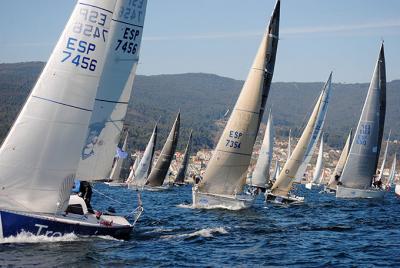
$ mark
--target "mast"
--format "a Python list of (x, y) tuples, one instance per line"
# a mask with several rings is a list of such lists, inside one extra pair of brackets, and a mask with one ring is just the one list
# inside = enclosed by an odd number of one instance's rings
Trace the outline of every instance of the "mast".
[(274, 139), (274, 133), (273, 120), (271, 111), (270, 111), (268, 120), (263, 141), (260, 151), (258, 159), (253, 173), (252, 180), (252, 185), (259, 187), (266, 187), (270, 177), (270, 169), (272, 158)]
[(168, 172), (169, 168), (174, 156), (178, 140), (179, 135), (180, 123), (180, 113), (179, 111), (171, 130), (169, 134), (159, 157), (155, 165), (149, 174), (148, 179), (146, 185), (153, 186), (162, 186), (163, 183)]
[(349, 188), (364, 189), (371, 187), (373, 177), (375, 173), (380, 152), (380, 146), (382, 139), (384, 124), (384, 118), (386, 106), (386, 79), (385, 68), (384, 47), (382, 43), (379, 55), (371, 81), (367, 95), (357, 127), (348, 158), (345, 165), (341, 178), (342, 185)]
[(188, 140), (187, 145), (184, 152), (184, 157), (180, 168), (175, 179), (175, 183), (184, 183), (184, 181), (189, 163), (191, 150), (192, 138), (192, 131), (190, 131), (189, 139)]
[[(36, 83), (0, 149), (0, 208), (13, 210), (46, 213), (55, 213), (64, 211), (68, 203), (70, 192), (78, 165), (80, 152), (83, 146), (100, 78), (104, 65), (111, 20), (116, 1), (84, 0), (79, 0), (44, 69)], [(76, 26), (87, 25), (93, 30), (89, 34)], [(100, 37), (94, 36), (94, 31), (99, 31)]]
[(232, 195), (241, 191), (244, 184), (255, 140), (257, 135), (267, 99), (274, 69), (279, 33), (280, 0), (277, 0), (267, 31), (264, 35), (249, 73), (236, 103), (224, 130), (209, 162), (203, 179), (198, 186), (199, 191), (207, 193)]
[(305, 154), (306, 154), (310, 145), (310, 141), (318, 138), (320, 133), (320, 129), (323, 124), (327, 107), (327, 99), (329, 95), (327, 93), (330, 89), (331, 74), (327, 82), (323, 88), (321, 93), (316, 103), (312, 113), (308, 122), (294, 150), (289, 159), (285, 164), (276, 181), (273, 185), (271, 189), (271, 193), (275, 195), (283, 196), (287, 196), (292, 187), (292, 185), (296, 177), (296, 175), (301, 164), (303, 163)]
[(108, 45), (110, 49), (107, 55), (104, 69), (101, 78), (89, 127), (88, 128), (85, 146), (82, 148), (81, 159), (77, 173), (77, 178), (88, 181), (97, 180), (102, 180), (108, 177), (115, 153), (115, 148), (119, 142), (124, 123), (136, 73), (138, 63), (147, 3), (147, 0), (140, 1), (124, 0), (117, 0), (109, 34), (110, 38)]

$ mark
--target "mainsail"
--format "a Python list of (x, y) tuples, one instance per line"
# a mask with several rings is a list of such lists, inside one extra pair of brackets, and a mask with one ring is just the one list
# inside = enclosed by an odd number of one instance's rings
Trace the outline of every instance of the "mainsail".
[(279, 163), (278, 159), (277, 161), (276, 159), (274, 172), (272, 176), (273, 177), (271, 177), (273, 181), (275, 181), (279, 175), (279, 174), (281, 170)]
[(334, 171), (330, 178), (328, 185), (329, 188), (334, 189), (336, 188), (338, 182), (339, 182), (345, 163), (346, 162), (350, 151), (350, 147), (352, 142), (353, 136), (353, 131), (351, 130), (347, 139), (344, 147), (338, 161)]
[(184, 181), (189, 164), (191, 148), (192, 138), (192, 132), (191, 130), (189, 137), (187, 145), (184, 152), (184, 157), (180, 168), (175, 179), (175, 183), (184, 183)]
[(115, 160), (110, 174), (109, 179), (114, 182), (122, 182), (123, 180), (120, 176), (124, 159), (128, 158), (127, 157), (127, 152), (126, 154), (127, 147), (127, 143), (128, 133), (127, 131), (121, 150), (118, 146), (117, 150), (117, 154), (115, 156)]
[(270, 167), (272, 159), (273, 147), (274, 141), (274, 137), (273, 122), (272, 113), (270, 112), (267, 124), (263, 141), (260, 151), (258, 159), (252, 177), (252, 185), (259, 187), (266, 187), (270, 177)]
[(273, 13), (267, 30), (263, 38), (251, 68), (231, 115), (209, 162), (203, 179), (198, 186), (198, 191), (207, 193), (233, 195), (241, 191), (244, 184), (255, 140), (258, 132), (268, 95), (272, 78), (275, 62), (278, 41), (279, 31), (280, 1), (278, 0)]
[(66, 204), (70, 194), (65, 183), (67, 179), (71, 184), (78, 166), (79, 157), (84, 141), (105, 59), (106, 48), (112, 15), (116, 2), (112, 0), (108, 1), (92, 0), (79, 0), (62, 34), (45, 67), (0, 149), (0, 207), (11, 210), (50, 213), (57, 213), (57, 204)]
[(312, 113), (308, 122), (294, 150), (289, 159), (285, 164), (276, 181), (273, 185), (271, 189), (271, 194), (279, 196), (288, 196), (289, 192), (296, 177), (296, 173), (297, 173), (300, 166), (303, 163), (305, 154), (307, 153), (311, 140), (318, 139), (320, 132), (320, 128), (323, 124), (324, 118), (325, 117), (320, 115), (326, 113), (320, 110), (326, 110), (327, 106), (326, 104), (328, 95), (326, 91), (330, 91), (330, 86), (331, 75), (328, 81), (323, 88), (321, 93), (316, 103)]
[(110, 33), (109, 50), (96, 97), (95, 104), (89, 127), (87, 131), (87, 138), (81, 154), (81, 159), (77, 173), (78, 178), (84, 180), (104, 180), (109, 174), (115, 152), (115, 148), (119, 142), (131, 94), (137, 66), (139, 59), (139, 55), (146, 9), (147, 0), (140, 1), (122, 0), (118, 0), (115, 9), (112, 20)]
[(147, 178), (150, 173), (151, 168), (156, 144), (157, 136), (157, 124), (154, 128), (153, 132), (147, 145), (139, 164), (138, 167), (135, 171), (133, 178), (133, 183), (131, 184), (142, 187), (146, 184)]
[(373, 177), (376, 171), (377, 164), (380, 151), (380, 145), (382, 140), (384, 124), (384, 117), (386, 106), (386, 77), (385, 70), (384, 47), (382, 44), (371, 82), (358, 124), (353, 141), (351, 146), (349, 155), (342, 173), (341, 180), (343, 186), (351, 188), (364, 189), (371, 187)]
[(388, 140), (387, 138), (386, 147), (384, 153), (383, 159), (382, 161), (380, 170), (376, 179), (376, 181), (381, 181), (382, 179), (384, 169), (386, 162), (388, 150), (389, 144), (390, 139), (391, 131), (389, 131)]
[(168, 172), (169, 168), (174, 156), (178, 140), (179, 135), (180, 121), (180, 111), (177, 116), (170, 132), (166, 141), (159, 157), (155, 165), (151, 171), (146, 184), (153, 187), (156, 186), (162, 186), (163, 183)]
[(130, 172), (126, 181), (127, 183), (132, 182), (132, 181), (134, 177), (134, 175), (136, 171), (139, 166), (139, 165), (141, 158), (139, 154), (138, 153), (133, 164), (131, 167)]
[(323, 135), (321, 135), (320, 143), (320, 147), (319, 150), (316, 164), (313, 176), (312, 183), (316, 184), (320, 184), (322, 179), (323, 167)]

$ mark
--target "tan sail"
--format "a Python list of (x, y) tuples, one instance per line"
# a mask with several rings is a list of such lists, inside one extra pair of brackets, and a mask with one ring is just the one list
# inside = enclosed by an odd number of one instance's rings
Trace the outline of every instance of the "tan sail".
[(207, 193), (231, 195), (241, 191), (244, 184), (254, 144), (258, 131), (267, 96), (269, 91), (270, 81), (266, 81), (272, 79), (272, 75), (277, 47), (279, 31), (279, 21), (280, 1), (277, 1), (276, 5), (266, 32), (263, 38), (249, 73), (234, 108), (207, 167), (204, 178), (198, 187), (199, 191)]
[(307, 124), (293, 152), (288, 160), (285, 164), (276, 181), (273, 185), (271, 189), (271, 193), (275, 195), (283, 196), (287, 196), (292, 187), (292, 185), (295, 179), (297, 171), (304, 159), (305, 154), (310, 140), (312, 138), (314, 126), (317, 122), (319, 109), (321, 108), (322, 102), (322, 97), (326, 88), (325, 86), (319, 97), (313, 111)]

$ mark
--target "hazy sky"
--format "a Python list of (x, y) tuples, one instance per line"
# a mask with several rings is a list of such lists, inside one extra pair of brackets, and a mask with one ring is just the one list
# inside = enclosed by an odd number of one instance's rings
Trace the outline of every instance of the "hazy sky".
[[(330, 71), (334, 71), (334, 82), (367, 82), (371, 77), (381, 40), (385, 40), (387, 71), (387, 80), (400, 79), (400, 0), (282, 0), (281, 13), (281, 32), (274, 81), (321, 81), (326, 80)], [(140, 64), (138, 74), (155, 74), (197, 72), (211, 73), (244, 80), (272, 11), (275, 0), (149, 0), (146, 17)], [(0, 62), (14, 62), (38, 60), (43, 61), (47, 60), (75, 4), (76, 0), (0, 0)]]

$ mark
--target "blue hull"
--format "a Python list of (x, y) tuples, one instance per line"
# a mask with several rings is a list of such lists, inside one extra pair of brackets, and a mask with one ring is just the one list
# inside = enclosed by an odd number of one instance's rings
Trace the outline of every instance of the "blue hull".
[(51, 237), (56, 237), (72, 233), (77, 235), (92, 236), (111, 236), (120, 239), (128, 239), (133, 228), (133, 226), (118, 226), (84, 225), (85, 222), (81, 222), (77, 220), (69, 222), (66, 222), (54, 217), (49, 219), (40, 215), (26, 214), (16, 212), (0, 210), (0, 234), (4, 237), (15, 236), (22, 232), (29, 232), (35, 235), (43, 235)]

